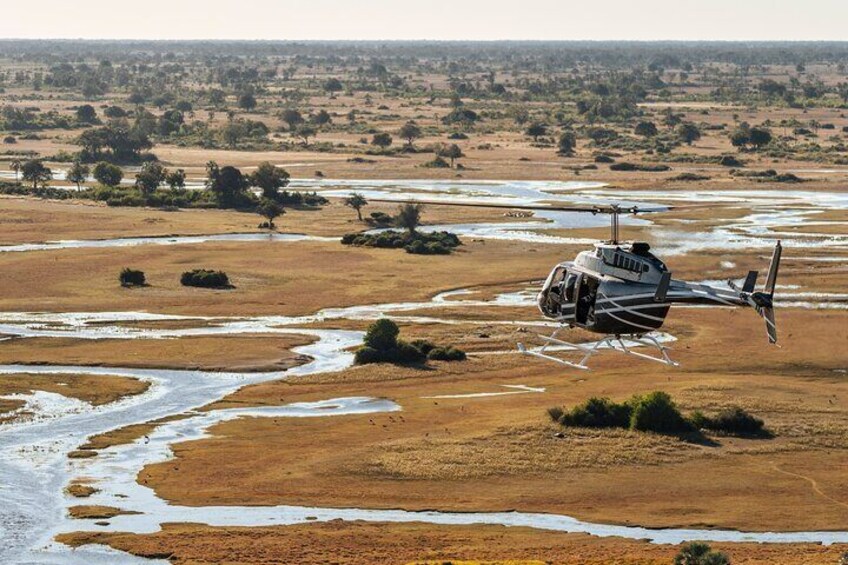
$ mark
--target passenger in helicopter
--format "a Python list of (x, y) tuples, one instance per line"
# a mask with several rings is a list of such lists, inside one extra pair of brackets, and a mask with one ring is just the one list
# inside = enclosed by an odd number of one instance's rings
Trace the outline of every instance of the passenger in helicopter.
[(594, 321), (594, 315), (595, 303), (597, 295), (598, 281), (590, 277), (583, 275), (578, 294), (578, 300), (576, 310), (576, 321), (583, 324)]

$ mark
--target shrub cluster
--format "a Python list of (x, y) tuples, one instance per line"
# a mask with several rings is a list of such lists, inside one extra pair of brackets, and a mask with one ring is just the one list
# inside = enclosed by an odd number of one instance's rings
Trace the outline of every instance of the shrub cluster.
[(376, 212), (372, 212), (366, 220), (368, 224), (373, 226), (382, 228), (387, 227), (393, 225), (395, 220), (393, 216), (384, 212), (378, 211)]
[(791, 173), (779, 173), (773, 169), (769, 169), (762, 171), (731, 171), (731, 175), (750, 178), (760, 181), (767, 182), (796, 183), (804, 182), (804, 180)]
[(190, 286), (208, 288), (227, 288), (231, 287), (227, 274), (222, 271), (215, 271), (203, 269), (195, 269), (195, 270), (184, 272), (181, 277), (181, 284), (185, 286)]
[(146, 279), (143, 271), (128, 268), (124, 268), (119, 275), (119, 279), (122, 286), (142, 286), (146, 284)]
[(730, 565), (731, 561), (728, 555), (722, 552), (712, 550), (708, 544), (701, 542), (692, 542), (683, 545), (673, 561), (674, 565)]
[(689, 172), (685, 172), (670, 178), (669, 180), (676, 181), (701, 181), (710, 180), (709, 176)]
[(723, 411), (711, 418), (697, 412), (688, 418), (681, 413), (667, 393), (660, 391), (656, 391), (643, 395), (635, 395), (625, 402), (617, 403), (609, 399), (594, 397), (568, 410), (557, 407), (549, 408), (548, 413), (553, 421), (567, 427), (618, 428), (675, 435), (696, 432), (701, 429), (705, 429), (733, 435), (767, 435), (763, 421), (751, 415), (741, 408), (735, 407)]
[(406, 232), (387, 230), (377, 233), (353, 233), (344, 235), (341, 241), (346, 245), (366, 246), (368, 247), (404, 249), (409, 253), (418, 254), (434, 255), (439, 254), (444, 255), (449, 254), (462, 243), (455, 234), (448, 232), (434, 232), (430, 233)]
[(615, 171), (627, 171), (650, 172), (661, 172), (670, 170), (670, 166), (659, 164), (655, 165), (643, 164), (637, 164), (625, 162), (610, 164), (610, 170)]
[(382, 362), (404, 364), (411, 364), (424, 363), (427, 359), (447, 361), (460, 361), (466, 358), (465, 353), (453, 347), (443, 347), (437, 346), (426, 340), (418, 340), (407, 342), (398, 339), (399, 329), (396, 323), (387, 318), (381, 318), (369, 326), (364, 339), (364, 345), (355, 352), (355, 363), (359, 365)]
[(691, 419), (694, 424), (700, 428), (731, 435), (763, 436), (768, 434), (764, 427), (764, 421), (752, 415), (740, 407), (732, 407), (723, 410), (713, 417), (706, 416), (698, 412), (694, 414)]

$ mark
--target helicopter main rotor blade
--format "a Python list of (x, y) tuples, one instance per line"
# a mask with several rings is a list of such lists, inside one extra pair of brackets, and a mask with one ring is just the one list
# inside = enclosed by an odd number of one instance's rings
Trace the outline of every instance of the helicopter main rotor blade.
[(621, 207), (608, 205), (596, 206), (576, 206), (546, 205), (473, 202), (452, 202), (429, 200), (407, 199), (370, 198), (369, 202), (376, 202), (400, 204), (415, 204), (439, 206), (473, 207), (484, 208), (511, 209), (539, 211), (585, 212), (595, 214), (604, 213), (608, 214), (623, 213), (633, 213), (659, 211), (659, 209), (642, 209), (636, 206), (630, 207)]

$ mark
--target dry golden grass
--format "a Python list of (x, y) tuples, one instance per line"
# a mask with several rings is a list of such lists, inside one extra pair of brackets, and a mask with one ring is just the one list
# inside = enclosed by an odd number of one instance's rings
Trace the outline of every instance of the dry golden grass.
[(100, 491), (99, 490), (89, 485), (78, 483), (74, 483), (67, 486), (65, 490), (68, 494), (77, 498), (86, 498)]
[[(169, 211), (152, 208), (131, 208), (109, 207), (104, 204), (85, 201), (49, 201), (19, 197), (0, 197), (0, 245), (5, 245), (74, 239), (107, 239), (119, 237), (142, 237), (228, 233), (258, 233), (262, 231), (257, 228), (260, 218), (256, 214), (229, 210), (187, 210)], [(283, 233), (301, 233), (325, 237), (340, 237), (346, 233), (369, 229), (368, 224), (358, 221), (355, 210), (344, 206), (338, 199), (333, 199), (329, 205), (317, 210), (287, 209), (286, 214), (277, 220), (278, 230)], [(425, 206), (421, 217), (425, 224), (511, 221), (502, 209), (465, 208), (437, 206)], [(373, 203), (363, 208), (363, 215), (378, 211), (393, 214), (397, 211), (397, 205), (388, 203)]]
[[(216, 371), (279, 371), (305, 362), (306, 358), (291, 352), (291, 348), (313, 342), (311, 337), (292, 335), (246, 334), (228, 337), (214, 336), (202, 336), (168, 339), (91, 340), (68, 338), (30, 338), (7, 341), (0, 350), (0, 364), (40, 364), (139, 367), (144, 368), (189, 369)], [(100, 376), (81, 379), (85, 387), (96, 385)], [(0, 376), (0, 391), (4, 390), (4, 377)]]
[(26, 394), (36, 390), (56, 393), (88, 402), (96, 406), (113, 402), (121, 398), (142, 393), (148, 389), (149, 383), (132, 378), (106, 375), (42, 374), (21, 373), (0, 375), (0, 395), (11, 394)]
[(108, 506), (94, 505), (77, 505), (68, 508), (68, 513), (72, 518), (81, 519), (109, 519), (120, 515), (133, 514), (136, 512), (124, 511), (118, 508)]
[[(683, 364), (681, 368), (663, 368), (617, 356), (601, 356), (591, 374), (577, 374), (515, 355), (480, 357), (461, 363), (440, 363), (427, 370), (382, 365), (358, 367), (342, 373), (248, 387), (210, 408), (249, 404), (284, 403), (350, 395), (384, 396), (395, 400), (404, 408), (402, 413), (320, 419), (245, 418), (216, 425), (210, 438), (174, 446), (178, 462), (148, 466), (138, 478), (167, 499), (181, 504), (302, 504), (317, 505), (560, 512), (595, 521), (635, 523), (657, 527), (711, 525), (749, 529), (833, 528), (848, 522), (845, 490), (838, 469), (848, 461), (845, 449), (848, 409), (834, 400), (848, 391), (836, 372), (844, 360), (827, 355), (848, 337), (848, 329), (833, 326), (841, 313), (782, 311), (782, 327), (804, 327), (807, 331), (779, 349), (766, 350), (750, 333), (761, 331), (759, 319), (736, 312), (691, 310), (675, 311), (670, 331), (681, 337), (675, 355)], [(715, 445), (688, 443), (672, 438), (618, 431), (566, 431), (557, 439), (545, 412), (550, 405), (571, 405), (593, 395), (624, 399), (633, 394), (657, 389), (669, 391), (686, 410), (713, 411), (739, 403), (764, 419), (776, 438), (767, 440), (714, 437)], [(483, 398), (427, 399), (439, 395), (510, 391), (503, 383), (546, 387), (547, 392)], [(729, 373), (723, 353), (732, 343), (740, 356)], [(809, 487), (812, 480), (826, 496)]]
[(176, 415), (139, 424), (135, 424), (121, 427), (114, 430), (91, 436), (87, 440), (80, 448), (85, 453), (89, 453), (91, 457), (97, 456), (97, 450), (100, 450), (117, 445), (122, 445), (130, 443), (146, 435), (155, 429), (157, 426), (170, 421), (181, 419), (184, 416)]
[[(412, 255), (399, 250), (352, 248), (335, 242), (269, 243), (224, 243), (170, 246), (166, 252), (156, 246), (115, 249), (94, 249), (0, 254), (0, 268), (5, 274), (0, 283), (0, 309), (7, 311), (119, 311), (137, 310), (194, 315), (226, 315), (311, 314), (324, 307), (428, 299), (437, 291), (496, 282), (505, 283), (545, 277), (553, 264), (574, 249), (545, 245), (531, 246), (521, 243), (499, 242), (476, 243), (471, 241), (451, 256), (430, 256)], [(236, 288), (232, 290), (214, 290), (183, 287), (179, 281), (181, 273), (194, 268), (212, 268), (226, 271)], [(118, 284), (117, 275), (125, 265), (144, 270), (151, 287), (126, 290)], [(86, 276), (80, 276), (80, 265), (85, 265)]]
[[(226, 565), (244, 565), (256, 563), (336, 563), (342, 565), (369, 565), (377, 563), (532, 563), (537, 562), (570, 565), (668, 565), (679, 550), (677, 546), (651, 544), (641, 541), (534, 530), (520, 527), (476, 526), (441, 526), (419, 523), (375, 523), (333, 521), (290, 526), (255, 528), (218, 528), (189, 524), (166, 524), (161, 532), (145, 535), (118, 533), (80, 533), (59, 535), (59, 541), (75, 546), (91, 543), (103, 543), (138, 556), (169, 559), (178, 565), (200, 565), (211, 563)], [(837, 562), (845, 546), (823, 546), (815, 544), (712, 544), (713, 548), (727, 552), (735, 565), (772, 565), (776, 563), (799, 565), (818, 565)]]

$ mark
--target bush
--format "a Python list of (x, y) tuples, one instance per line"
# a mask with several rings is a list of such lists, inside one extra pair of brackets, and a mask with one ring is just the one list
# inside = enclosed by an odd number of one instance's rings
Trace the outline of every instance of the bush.
[(448, 361), (464, 361), (467, 357), (464, 351), (458, 349), (451, 346), (446, 347), (437, 347), (433, 348), (427, 353), (427, 357), (429, 360)]
[(124, 268), (119, 275), (119, 279), (122, 286), (142, 286), (146, 284), (145, 275), (143, 271)]
[(760, 435), (768, 435), (767, 431), (763, 429), (763, 422), (739, 408), (734, 408), (721, 412), (716, 418), (710, 418), (697, 411), (688, 418), (681, 414), (669, 395), (664, 392), (657, 391), (644, 395), (635, 395), (625, 402), (617, 403), (605, 398), (592, 398), (568, 411), (558, 407), (549, 409), (548, 414), (556, 422), (569, 427), (619, 428), (675, 435), (686, 434), (706, 429), (735, 434)]
[(744, 163), (735, 157), (731, 155), (724, 155), (719, 159), (719, 164), (726, 167), (743, 167)]
[(429, 354), (431, 350), (435, 349), (436, 347), (434, 344), (427, 340), (421, 339), (411, 341), (411, 345), (415, 347), (425, 355)]
[(651, 172), (661, 172), (670, 170), (670, 167), (666, 165), (651, 165), (622, 162), (623, 163), (615, 163), (609, 166), (611, 171), (628, 171)]
[(712, 551), (708, 544), (701, 542), (691, 542), (693, 543), (684, 544), (679, 552), (675, 557), (673, 561), (674, 565), (730, 565), (730, 560), (728, 556), (721, 552)]
[(450, 168), (450, 164), (446, 160), (439, 156), (436, 156), (433, 160), (425, 163), (420, 166), (427, 168)]
[(387, 230), (376, 233), (361, 233), (345, 234), (341, 240), (342, 244), (391, 249), (404, 248), (408, 253), (417, 254), (434, 255), (438, 254), (443, 255), (450, 254), (454, 248), (461, 245), (461, 241), (455, 234), (448, 232), (435, 232), (429, 233), (411, 232), (403, 232), (392, 230)]
[(613, 427), (624, 428), (629, 427), (631, 419), (631, 408), (627, 403), (619, 404), (605, 398), (592, 397), (581, 405), (575, 406), (571, 411), (563, 413), (559, 421), (563, 426), (575, 427), (609, 428)]
[(355, 351), (354, 362), (359, 365), (383, 362), (383, 353), (371, 347), (364, 346)]
[(417, 348), (411, 344), (403, 341), (398, 341), (396, 347), (392, 353), (390, 360), (402, 364), (419, 363), (424, 361), (427, 357)]
[(702, 428), (729, 434), (742, 435), (761, 435), (765, 433), (763, 420), (752, 415), (743, 409), (738, 407), (732, 407), (721, 411), (717, 416), (711, 418), (701, 415), (701, 420), (696, 422), (694, 418), (692, 422)]
[(452, 347), (439, 347), (426, 340), (416, 340), (410, 343), (398, 339), (399, 329), (396, 323), (387, 318), (381, 318), (369, 326), (364, 339), (365, 345), (357, 350), (355, 354), (355, 364), (361, 364), (379, 363), (418, 364), (427, 360), (429, 353), (432, 359), (451, 361), (465, 359), (465, 353)]
[(365, 345), (379, 351), (387, 351), (396, 348), (398, 344), (397, 338), (399, 334), (399, 328), (395, 322), (387, 318), (381, 318), (369, 326), (364, 339)]
[(630, 424), (631, 429), (635, 430), (671, 434), (687, 433), (694, 430), (694, 426), (679, 411), (667, 393), (656, 391), (640, 397), (635, 397), (630, 401), (632, 409)]
[(394, 222), (394, 218), (390, 215), (384, 212), (381, 212), (372, 212), (366, 222), (372, 225), (380, 227), (384, 227), (392, 225)]
[(548, 414), (552, 421), (559, 424), (564, 414), (563, 409), (555, 406), (548, 409)]
[(694, 173), (686, 172), (675, 176), (670, 178), (669, 180), (676, 181), (701, 181), (710, 180), (709, 176)]
[(615, 161), (613, 157), (603, 154), (601, 154), (594, 157), (594, 162), (597, 163), (614, 163)]
[(195, 270), (184, 272), (181, 277), (181, 284), (185, 286), (189, 286), (209, 288), (227, 288), (231, 286), (227, 274), (221, 271), (215, 271), (203, 269), (195, 269)]

